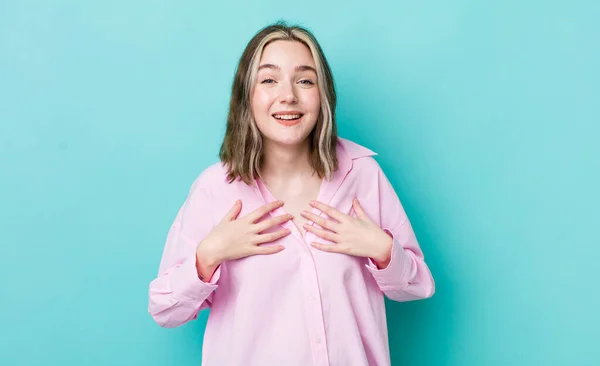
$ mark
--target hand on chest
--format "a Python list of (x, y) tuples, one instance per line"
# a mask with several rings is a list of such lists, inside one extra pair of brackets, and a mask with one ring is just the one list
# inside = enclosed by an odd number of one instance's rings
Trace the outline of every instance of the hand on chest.
[[(243, 272), (260, 270), (267, 271), (273, 275), (286, 275), (285, 271), (295, 267), (303, 260), (307, 260), (322, 268), (330, 268), (334, 273), (338, 271), (347, 272), (349, 266), (360, 270), (359, 262), (365, 264), (367, 258), (375, 258), (383, 263), (391, 252), (392, 238), (379, 227), (366, 213), (355, 199), (357, 195), (356, 185), (352, 184), (341, 186), (341, 181), (331, 183), (325, 182), (306, 182), (302, 185), (292, 184), (269, 187), (258, 179), (253, 193), (246, 191), (241, 217), (271, 202), (282, 201), (284, 205), (271, 211), (259, 220), (264, 220), (288, 214), (294, 215), (294, 219), (270, 228), (267, 232), (278, 230), (282, 227), (289, 230), (290, 234), (271, 242), (259, 245), (281, 245), (286, 249), (273, 255), (261, 256), (252, 256), (238, 260), (228, 266), (240, 276)], [(378, 209), (373, 204), (369, 210)]]
[[(320, 211), (310, 206), (308, 202), (314, 198), (299, 195), (288, 199), (282, 198), (285, 204), (282, 208), (272, 211), (265, 219), (289, 213), (293, 214), (295, 222), (287, 221), (279, 226), (291, 230), (291, 234), (270, 243), (260, 245), (282, 245), (286, 248), (277, 254), (262, 256), (250, 256), (227, 263), (225, 267), (226, 276), (231, 276), (240, 286), (252, 288), (259, 286), (267, 281), (273, 284), (278, 283), (284, 287), (290, 281), (295, 281), (306, 275), (306, 271), (316, 271), (332, 283), (340, 283), (349, 277), (356, 278), (362, 278), (367, 258), (340, 253), (333, 253), (317, 249), (310, 244), (317, 242), (328, 245), (337, 245), (336, 243), (323, 238), (303, 228), (303, 223), (314, 224), (314, 222), (300, 215), (301, 210), (320, 214)], [(352, 209), (352, 203), (350, 199), (339, 203), (336, 209), (350, 216)], [(321, 213), (321, 217), (329, 219), (327, 215)], [(274, 231), (280, 228), (276, 227), (268, 231)]]

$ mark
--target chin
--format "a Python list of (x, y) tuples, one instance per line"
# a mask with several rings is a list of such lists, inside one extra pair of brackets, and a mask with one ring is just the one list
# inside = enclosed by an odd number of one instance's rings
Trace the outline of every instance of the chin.
[(295, 146), (300, 145), (306, 142), (308, 136), (284, 136), (281, 135), (277, 136), (269, 137), (265, 136), (266, 139), (273, 143), (280, 145), (291, 146)]
[(300, 125), (292, 127), (284, 127), (277, 125), (273, 128), (269, 128), (267, 131), (263, 131), (263, 138), (268, 141), (277, 145), (294, 146), (300, 145), (306, 143), (309, 136), (311, 132), (314, 127), (313, 123), (312, 126), (304, 126)]

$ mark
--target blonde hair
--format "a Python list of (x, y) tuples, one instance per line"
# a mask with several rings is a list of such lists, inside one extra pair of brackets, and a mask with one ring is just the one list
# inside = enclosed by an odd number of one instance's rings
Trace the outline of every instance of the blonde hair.
[(317, 82), (321, 103), (320, 113), (316, 124), (309, 136), (309, 163), (320, 178), (331, 179), (338, 166), (336, 151), (337, 137), (337, 130), (335, 118), (336, 94), (332, 73), (321, 47), (312, 33), (301, 26), (290, 26), (281, 21), (262, 28), (248, 43), (239, 61), (233, 82), (225, 135), (219, 154), (221, 161), (227, 166), (229, 183), (239, 178), (249, 185), (256, 177), (261, 177), (260, 169), (263, 158), (263, 147), (262, 136), (254, 120), (251, 107), (251, 99), (263, 50), (270, 43), (278, 40), (295, 41), (302, 43), (310, 49), (317, 71)]

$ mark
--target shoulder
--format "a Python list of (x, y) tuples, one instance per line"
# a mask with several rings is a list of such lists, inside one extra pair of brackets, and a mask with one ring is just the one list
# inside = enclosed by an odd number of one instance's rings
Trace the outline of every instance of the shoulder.
[(191, 190), (195, 191), (199, 190), (210, 191), (221, 188), (227, 185), (227, 168), (223, 163), (219, 161), (208, 166), (199, 172), (197, 176), (193, 182)]

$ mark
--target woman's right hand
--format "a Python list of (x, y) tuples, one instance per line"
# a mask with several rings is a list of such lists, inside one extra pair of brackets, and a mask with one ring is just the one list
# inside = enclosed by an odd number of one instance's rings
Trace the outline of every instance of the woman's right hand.
[(242, 218), (237, 218), (241, 210), (242, 202), (239, 199), (223, 218), (219, 224), (215, 226), (206, 238), (199, 243), (196, 249), (196, 265), (200, 279), (205, 280), (211, 277), (214, 271), (222, 262), (254, 255), (276, 254), (284, 249), (282, 245), (270, 246), (260, 246), (260, 244), (274, 241), (290, 234), (290, 230), (284, 229), (268, 233), (260, 234), (272, 227), (293, 219), (292, 214), (287, 214), (269, 218), (257, 223), (258, 220), (270, 212), (282, 206), (283, 202), (275, 201), (262, 206)]

